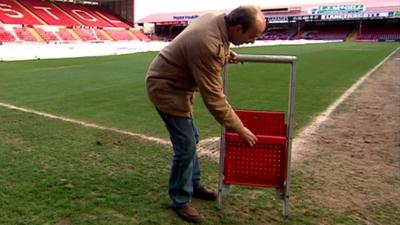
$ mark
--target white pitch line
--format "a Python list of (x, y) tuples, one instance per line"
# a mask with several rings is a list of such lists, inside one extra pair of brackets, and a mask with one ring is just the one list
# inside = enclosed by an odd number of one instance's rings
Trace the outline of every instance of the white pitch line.
[(330, 115), (354, 92), (358, 89), (360, 85), (364, 83), (365, 80), (381, 66), (400, 49), (400, 47), (398, 47), (378, 64), (364, 75), (355, 83), (343, 94), (332, 104), (327, 108), (327, 110), (322, 113), (313, 120), (310, 125), (304, 128), (293, 140), (292, 147), (293, 151), (292, 155), (292, 159), (295, 160), (297, 159), (297, 154), (298, 154), (307, 147), (308, 136), (314, 134), (317, 130), (325, 121), (329, 119)]
[(95, 128), (97, 129), (116, 132), (117, 133), (129, 135), (135, 137), (160, 144), (166, 145), (170, 146), (170, 141), (154, 137), (147, 136), (142, 134), (135, 133), (123, 130), (120, 129), (107, 127), (92, 123), (88, 123), (86, 122), (73, 119), (55, 115), (30, 109), (19, 107), (12, 105), (0, 102), (0, 106), (6, 108), (15, 110), (29, 113), (45, 117), (63, 121), (81, 125), (85, 127)]
[(320, 125), (329, 118), (331, 114), (335, 111), (337, 107), (343, 103), (355, 90), (357, 90), (360, 85), (373, 73), (392, 56), (395, 54), (400, 47), (396, 49), (389, 55), (384, 59), (377, 65), (369, 71), (363, 76), (355, 83), (343, 94), (331, 105), (327, 108), (327, 110), (322, 113), (314, 119), (310, 126), (306, 127), (301, 133), (307, 134), (310, 133), (314, 132), (319, 125)]

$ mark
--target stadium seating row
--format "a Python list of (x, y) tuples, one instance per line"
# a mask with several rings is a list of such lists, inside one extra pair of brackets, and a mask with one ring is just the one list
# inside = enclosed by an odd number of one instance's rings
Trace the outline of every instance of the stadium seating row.
[(289, 29), (281, 28), (273, 28), (275, 29), (270, 29), (262, 35), (262, 39), (265, 40), (290, 40), (292, 37), (293, 36), (289, 34)]
[[(64, 41), (118, 41), (122, 40), (127, 41), (135, 40), (150, 41), (148, 37), (139, 30), (134, 29), (108, 12), (97, 6), (85, 4), (74, 4), (66, 2), (37, 0), (0, 0), (0, 42), (28, 41), (41, 42)], [(400, 26), (376, 24), (366, 24), (360, 29), (361, 24), (337, 24), (307, 24), (298, 31), (296, 27), (284, 26), (285, 27), (272, 26), (264, 33), (261, 39), (268, 40), (282, 40), (301, 39), (324, 40), (345, 40), (351, 36), (354, 36), (354, 40), (400, 40)], [(184, 28), (179, 28), (176, 32), (167, 27), (170, 36), (166, 39), (173, 39)]]
[(12, 42), (16, 40), (14, 36), (3, 28), (4, 27), (0, 27), (0, 41), (8, 42)]
[(139, 30), (122, 28), (95, 28), (73, 27), (40, 26), (33, 26), (9, 25), (2, 27), (0, 24), (0, 42), (17, 42), (21, 41), (28, 42), (59, 42), (82, 41), (132, 41), (134, 40), (145, 41), (151, 40)]
[(92, 5), (75, 4), (63, 2), (55, 2), (35, 0), (0, 0), (0, 21), (4, 24), (40, 25), (74, 26), (106, 27), (115, 27), (130, 28), (130, 26), (99, 7)]
[(75, 4), (64, 2), (55, 2), (36, 0), (0, 0), (0, 42), (12, 42), (17, 41), (40, 42), (67, 41), (103, 41), (107, 40), (114, 41), (118, 41), (122, 40), (127, 41), (135, 40), (148, 41), (151, 40), (139, 30), (134, 29), (111, 14), (97, 6), (84, 4)]
[(396, 26), (392, 26), (389, 24), (380, 24), (379, 26), (373, 25), (367, 25), (369, 24), (362, 26), (362, 31), (358, 34), (357, 39), (360, 40), (400, 40), (400, 27)]
[(301, 28), (300, 33), (292, 32), (292, 30), (288, 28), (282, 27), (271, 27), (265, 32), (261, 38), (263, 40), (285, 40), (298, 39), (321, 40), (346, 40), (354, 31), (355, 35), (355, 40), (393, 40), (400, 41), (400, 27), (391, 25), (379, 24), (368, 24), (363, 26), (361, 31), (358, 25), (352, 24), (326, 24), (324, 25), (307, 25)]
[(351, 33), (354, 28), (353, 26), (345, 25), (346, 24), (343, 24), (339, 25), (335, 25), (313, 26), (308, 26), (304, 27), (303, 32), (301, 36), (302, 39), (325, 40), (345, 40), (350, 33)]

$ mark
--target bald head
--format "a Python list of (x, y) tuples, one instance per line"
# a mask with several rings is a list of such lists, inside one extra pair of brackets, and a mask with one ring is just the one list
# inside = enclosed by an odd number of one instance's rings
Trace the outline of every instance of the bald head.
[(258, 6), (250, 5), (242, 6), (235, 9), (228, 14), (225, 18), (228, 30), (229, 41), (236, 45), (239, 45), (245, 43), (253, 43), (264, 31), (266, 27), (265, 19), (263, 14)]

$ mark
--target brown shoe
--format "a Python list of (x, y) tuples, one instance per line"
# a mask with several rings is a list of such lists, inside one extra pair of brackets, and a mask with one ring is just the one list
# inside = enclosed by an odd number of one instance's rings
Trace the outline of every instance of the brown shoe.
[(200, 223), (204, 220), (203, 216), (200, 215), (196, 209), (189, 204), (188, 205), (181, 207), (172, 207), (173, 210), (184, 220), (190, 222), (196, 223)]
[(212, 190), (206, 188), (201, 186), (201, 187), (194, 189), (193, 196), (195, 198), (206, 200), (215, 200), (217, 199), (217, 195), (216, 191)]

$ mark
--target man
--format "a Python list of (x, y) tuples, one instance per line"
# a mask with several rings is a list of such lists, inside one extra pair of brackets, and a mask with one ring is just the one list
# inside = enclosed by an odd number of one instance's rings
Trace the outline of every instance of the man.
[(200, 180), (200, 170), (196, 152), (196, 145), (199, 139), (196, 127), (192, 118), (192, 109), (194, 92), (199, 91), (207, 108), (217, 121), (227, 129), (237, 132), (243, 140), (253, 146), (257, 140), (256, 136), (248, 129), (242, 123), (230, 106), (223, 92), (223, 86), (220, 72), (226, 62), (237, 62), (235, 53), (228, 48), (230, 42), (236, 45), (247, 43), (252, 43), (264, 32), (266, 25), (265, 19), (259, 8), (255, 6), (242, 6), (235, 9), (227, 15), (211, 13), (201, 16), (192, 23), (155, 57), (147, 72), (146, 83), (148, 95), (168, 129), (173, 147), (173, 157), (169, 183), (169, 194), (172, 201), (172, 209), (185, 220), (192, 222), (200, 222), (204, 219), (190, 203), (192, 197), (215, 201), (217, 193), (202, 186)]

